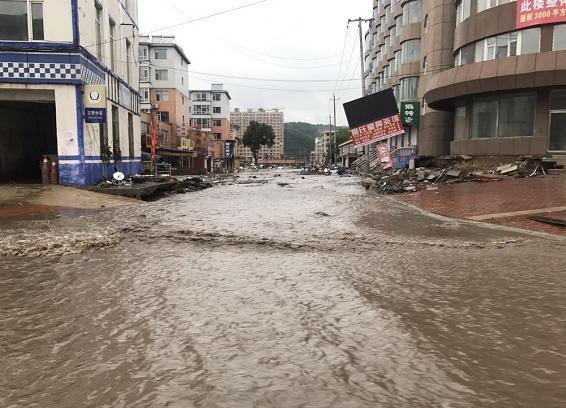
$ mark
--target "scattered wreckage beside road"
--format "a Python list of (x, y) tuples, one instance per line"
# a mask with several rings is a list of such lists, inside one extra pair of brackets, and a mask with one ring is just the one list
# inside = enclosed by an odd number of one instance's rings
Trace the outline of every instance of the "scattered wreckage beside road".
[(541, 176), (545, 176), (556, 169), (556, 164), (536, 157), (528, 156), (521, 157), (510, 163), (491, 166), (481, 162), (474, 162), (472, 156), (464, 156), (450, 157), (446, 156), (440, 158), (420, 161), (421, 166), (414, 169), (393, 169), (387, 170), (377, 169), (362, 181), (362, 185), (367, 189), (374, 188), (378, 193), (388, 195), (415, 192), (428, 189), (436, 189), (439, 185), (443, 185), (468, 182), (496, 182), (511, 178), (521, 178)]

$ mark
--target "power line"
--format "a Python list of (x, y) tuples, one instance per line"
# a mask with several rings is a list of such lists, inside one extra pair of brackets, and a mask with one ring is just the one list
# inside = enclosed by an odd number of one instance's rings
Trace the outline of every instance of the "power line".
[(323, 65), (311, 66), (292, 66), (270, 61), (254, 56), (235, 47), (229, 47), (234, 50), (252, 59), (271, 65), (279, 67), (287, 68), (292, 69), (299, 69), (308, 70), (326, 68), (335, 67), (339, 65), (338, 63), (334, 64)]
[[(247, 80), (269, 82), (279, 82), (302, 83), (328, 83), (335, 82), (335, 80), (319, 79), (306, 80), (302, 79), (294, 80), (283, 79), (267, 78), (258, 78), (241, 76), (237, 76), (218, 74), (208, 73), (196, 71), (189, 71), (190, 75), (191, 73), (198, 74), (216, 77)], [(354, 78), (350, 79), (343, 79), (339, 82), (348, 82), (357, 81), (360, 79)]]
[[(139, 35), (146, 35), (157, 32), (201, 21), (222, 15), (237, 11), (267, 2), (273, 0), (260, 0), (255, 2), (246, 4), (236, 7), (196, 18), (183, 22), (148, 31)], [(115, 42), (120, 41), (124, 39), (134, 38), (135, 35), (131, 36), (127, 36), (115, 39), (89, 45), (85, 46), (85, 48), (94, 47)]]
[(300, 58), (284, 57), (267, 54), (257, 51), (251, 49), (237, 44), (230, 41), (227, 42), (234, 46), (255, 54), (270, 58), (283, 60), (298, 61), (315, 61), (335, 58), (341, 55), (337, 54), (328, 56), (319, 57), (305, 58)]
[[(223, 84), (237, 87), (261, 90), (276, 91), (280, 92), (307, 93), (324, 93), (331, 92), (331, 89), (290, 89), (272, 88), (258, 87), (227, 82)], [(208, 79), (196, 76), (192, 76), (192, 78), (201, 80), (206, 82), (210, 82), (210, 79)], [(354, 88), (347, 88), (344, 90), (349, 90), (358, 89), (358, 87)]]
[(335, 89), (336, 89), (338, 85), (338, 81), (340, 78), (342, 65), (344, 60), (344, 56), (346, 48), (348, 38), (349, 30), (349, 25), (346, 26), (346, 31), (344, 39), (340, 62), (339, 67), (337, 78), (335, 85)]

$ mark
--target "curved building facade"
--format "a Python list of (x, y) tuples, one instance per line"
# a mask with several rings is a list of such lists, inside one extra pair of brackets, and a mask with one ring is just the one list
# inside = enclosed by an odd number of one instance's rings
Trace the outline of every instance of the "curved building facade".
[[(366, 86), (369, 93), (392, 87), (398, 101), (418, 102), (421, 106), (419, 126), (407, 130), (410, 137), (394, 138), (390, 142), (392, 149), (401, 145), (417, 144), (419, 154), (425, 156), (448, 154), (495, 155), (519, 155), (530, 154), (543, 155), (566, 154), (566, 0), (521, 0), (520, 4), (503, 0), (402, 0), (377, 0), (374, 4), (374, 20), (366, 36)], [(519, 11), (533, 10), (532, 19), (537, 17), (536, 6), (541, 7), (554, 6), (546, 12), (551, 18), (536, 24), (531, 19), (531, 13), (526, 13), (519, 18)]]

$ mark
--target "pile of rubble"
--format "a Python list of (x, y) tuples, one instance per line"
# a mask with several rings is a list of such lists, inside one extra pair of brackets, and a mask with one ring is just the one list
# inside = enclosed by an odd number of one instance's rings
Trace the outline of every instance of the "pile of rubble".
[[(374, 188), (381, 194), (389, 195), (420, 191), (427, 189), (436, 189), (439, 185), (443, 185), (467, 182), (495, 182), (510, 178), (522, 178), (546, 175), (552, 164), (548, 164), (541, 159), (529, 156), (521, 157), (514, 162), (489, 169), (475, 167), (469, 162), (473, 157), (466, 156), (438, 158), (432, 167), (419, 167), (413, 170), (406, 169), (392, 170), (377, 170), (361, 183), (368, 189)], [(429, 165), (432, 163), (424, 163)]]
[(198, 177), (191, 177), (180, 181), (176, 189), (176, 193), (185, 193), (199, 191), (207, 189), (212, 187), (214, 185), (209, 181), (207, 181), (202, 178)]

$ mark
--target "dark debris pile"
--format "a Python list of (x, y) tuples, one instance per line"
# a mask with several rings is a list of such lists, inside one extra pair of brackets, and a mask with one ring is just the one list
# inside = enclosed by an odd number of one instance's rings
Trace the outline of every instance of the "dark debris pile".
[(547, 163), (540, 158), (528, 156), (518, 158), (515, 162), (492, 168), (475, 167), (469, 164), (471, 156), (459, 156), (457, 157), (444, 157), (434, 163), (434, 167), (419, 167), (413, 170), (406, 169), (392, 170), (377, 170), (371, 175), (363, 180), (362, 184), (368, 189), (372, 188), (377, 190), (380, 194), (390, 195), (432, 189), (437, 189), (439, 185), (445, 185), (468, 182), (495, 182), (511, 178), (523, 178), (547, 175), (548, 170), (554, 166)]

